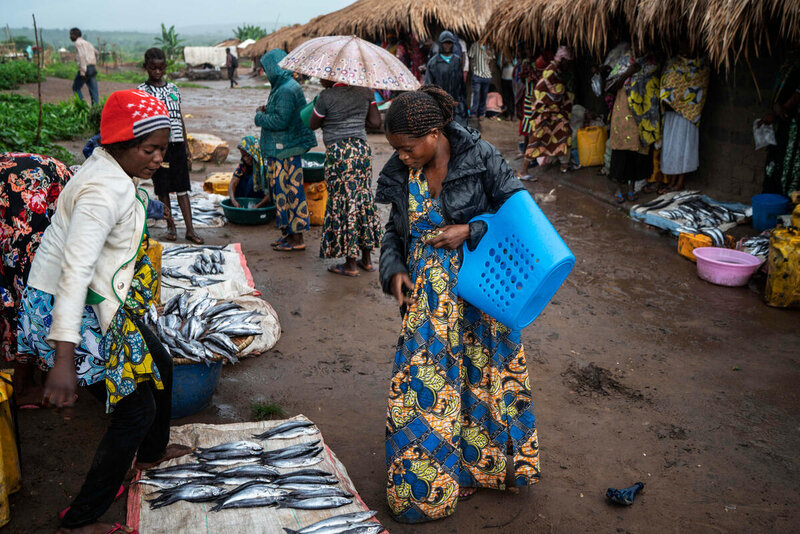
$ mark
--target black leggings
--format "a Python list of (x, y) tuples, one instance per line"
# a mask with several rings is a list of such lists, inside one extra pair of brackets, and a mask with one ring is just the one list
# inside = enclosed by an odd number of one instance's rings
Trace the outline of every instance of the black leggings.
[[(154, 462), (162, 457), (169, 442), (173, 372), (172, 359), (154, 333), (137, 320), (138, 326), (149, 349), (160, 374), (164, 389), (158, 391), (151, 381), (139, 383), (136, 390), (119, 401), (111, 414), (111, 421), (97, 449), (91, 466), (81, 489), (61, 522), (63, 528), (79, 528), (96, 522), (110, 507), (136, 454), (138, 462)], [(105, 404), (107, 392), (104, 381), (86, 387), (89, 392)]]

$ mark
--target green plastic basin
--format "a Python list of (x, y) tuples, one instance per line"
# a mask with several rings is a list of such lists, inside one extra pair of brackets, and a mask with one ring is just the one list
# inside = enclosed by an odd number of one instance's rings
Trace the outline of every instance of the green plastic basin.
[(325, 153), (321, 152), (308, 152), (302, 156), (303, 175), (304, 183), (314, 183), (324, 181), (324, 171)]
[(266, 224), (272, 221), (275, 216), (275, 205), (270, 205), (260, 208), (253, 208), (260, 200), (256, 198), (236, 198), (241, 207), (234, 207), (231, 203), (230, 199), (226, 198), (220, 202), (225, 216), (231, 223), (245, 225), (257, 225)]

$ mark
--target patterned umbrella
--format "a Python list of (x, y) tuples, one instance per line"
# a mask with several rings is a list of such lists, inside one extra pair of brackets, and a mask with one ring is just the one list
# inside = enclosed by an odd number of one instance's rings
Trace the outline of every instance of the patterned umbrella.
[(378, 89), (405, 91), (418, 89), (420, 84), (404, 64), (387, 50), (354, 36), (328, 36), (311, 39), (291, 51), (279, 64), (283, 68), (310, 76), (350, 85)]

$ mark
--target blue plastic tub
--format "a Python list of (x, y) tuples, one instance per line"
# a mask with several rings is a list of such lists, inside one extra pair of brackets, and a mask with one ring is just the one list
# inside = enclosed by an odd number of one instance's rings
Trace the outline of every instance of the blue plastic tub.
[(565, 280), (575, 263), (574, 256), (527, 191), (521, 191), (509, 198), (496, 214), (477, 216), (473, 221), (484, 220), (489, 227), (474, 252), (463, 246), (464, 256), (455, 290), (458, 296), (508, 327), (517, 330), (529, 325), (542, 311)]
[(203, 363), (193, 364), (182, 364), (174, 366), (172, 399), (171, 418), (179, 418), (194, 414), (209, 405), (221, 374), (222, 362), (220, 361), (207, 365)]
[(753, 209), (752, 222), (753, 229), (760, 232), (767, 229), (777, 226), (777, 216), (790, 213), (792, 208), (791, 200), (783, 195), (773, 194), (759, 194), (752, 197), (752, 207)]

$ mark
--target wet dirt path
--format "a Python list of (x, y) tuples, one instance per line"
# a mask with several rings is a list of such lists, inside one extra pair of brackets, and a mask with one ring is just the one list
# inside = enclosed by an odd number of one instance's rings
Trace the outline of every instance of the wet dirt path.
[[(800, 525), (797, 451), (800, 447), (798, 313), (765, 307), (757, 287), (719, 288), (697, 279), (694, 265), (677, 255), (675, 241), (633, 221), (614, 208), (561, 186), (545, 171), (538, 182), (526, 186), (534, 193), (556, 188), (556, 200), (541, 206), (577, 257), (575, 269), (546, 311), (524, 333), (541, 444), (542, 482), (515, 495), (485, 490), (459, 506), (453, 518), (427, 525), (401, 525), (389, 520), (384, 497), (385, 464), (383, 450), (385, 403), (400, 318), (393, 300), (381, 294), (375, 273), (352, 279), (330, 275), (318, 257), (319, 227), (309, 232), (305, 253), (278, 254), (267, 245), (279, 232), (273, 227), (227, 227), (202, 232), (210, 243), (241, 242), (257, 287), (280, 315), (284, 334), (273, 351), (225, 369), (211, 408), (174, 423), (248, 421), (252, 401), (271, 400), (280, 403), (289, 415), (304, 413), (318, 424), (328, 444), (343, 461), (362, 496), (391, 532), (447, 533), (508, 532), (792, 532)], [(21, 415), (25, 487), (12, 501), (11, 533), (55, 528), (55, 512), (65, 506), (77, 490), (103, 428), (100, 405), (84, 393), (73, 421), (65, 422), (52, 412), (38, 410)], [(182, 89), (189, 130), (217, 133), (233, 146), (243, 134), (259, 134), (252, 125), (252, 110), (267, 98), (264, 89)], [(483, 132), (516, 165), (516, 125), (488, 122)], [(627, 487), (640, 480), (646, 484), (632, 508), (613, 508), (603, 500), (606, 487)], [(377, 172), (391, 152), (380, 136), (370, 136)], [(125, 507), (117, 502), (106, 517), (121, 520)], [(209, 164), (205, 172), (235, 168), (231, 160), (219, 168)]]

